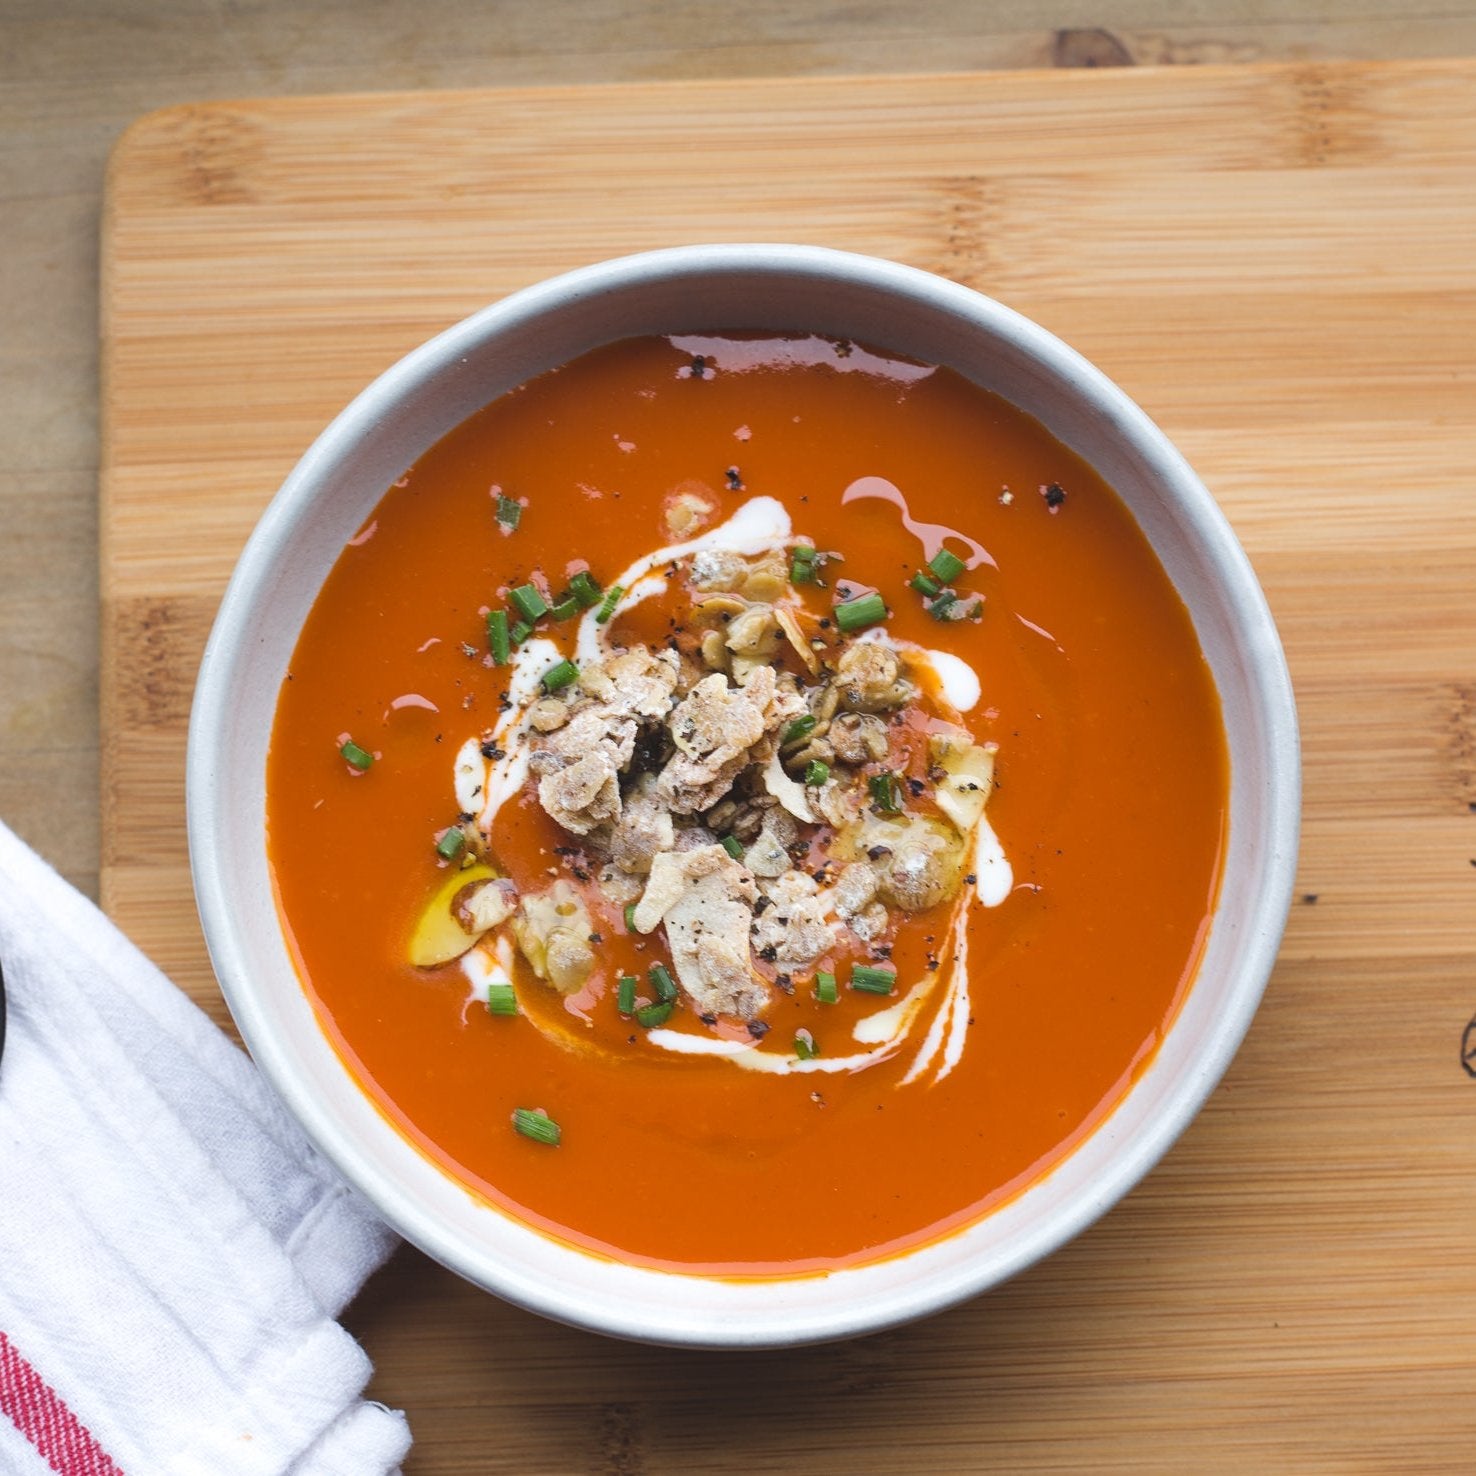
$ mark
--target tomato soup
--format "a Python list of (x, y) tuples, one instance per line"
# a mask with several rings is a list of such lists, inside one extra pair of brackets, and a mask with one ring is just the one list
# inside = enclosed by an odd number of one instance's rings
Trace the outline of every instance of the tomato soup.
[(637, 1265), (728, 1275), (806, 1274), (888, 1256), (979, 1219), (1050, 1169), (1110, 1112), (1148, 1062), (1191, 984), (1209, 927), (1223, 855), (1229, 772), (1216, 690), (1184, 606), (1119, 497), (1035, 421), (950, 371), (828, 338), (709, 334), (632, 340), (602, 348), (493, 402), (443, 439), (394, 484), (336, 562), (306, 622), (280, 695), (267, 773), (269, 848), (284, 930), (325, 1031), (383, 1114), (468, 1191), (562, 1241)]

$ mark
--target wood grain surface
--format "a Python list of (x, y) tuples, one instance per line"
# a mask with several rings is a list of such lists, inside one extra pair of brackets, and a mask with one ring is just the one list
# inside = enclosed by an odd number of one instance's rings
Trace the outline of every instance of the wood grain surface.
[(108, 177), (103, 258), (103, 897), (110, 912), (221, 1021), (190, 898), (183, 835), (182, 760), (193, 673), (216, 601), (252, 522), (295, 459), (340, 405), (416, 341), (507, 291), (566, 267), (652, 245), (748, 238), (826, 243), (903, 259), (988, 291), (1054, 329), (1118, 380), (1179, 443), (1221, 502), (1259, 571), (1286, 642), (1304, 725), (1306, 804), (1299, 896), (1266, 1002), (1230, 1075), (1180, 1144), (1140, 1189), (1080, 1240), (1003, 1289), (910, 1329), (804, 1353), (706, 1356), (618, 1345), (510, 1309), (402, 1250), (348, 1314), (378, 1366), (374, 1395), (407, 1410), (418, 1442), (406, 1472), (916, 1470), (1470, 1470), (1476, 1385), (1476, 1082), (1461, 1068), (1462, 1031), (1476, 1008), (1476, 62), (1422, 62), (644, 84), (617, 87), (378, 95), (185, 106), (144, 118), (121, 142)]

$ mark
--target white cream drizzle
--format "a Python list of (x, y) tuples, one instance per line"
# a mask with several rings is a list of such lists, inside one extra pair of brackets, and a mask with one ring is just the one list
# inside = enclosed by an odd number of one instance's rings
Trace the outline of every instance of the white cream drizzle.
[(849, 1072), (873, 1066), (893, 1056), (904, 1042), (913, 1019), (931, 990), (930, 980), (916, 983), (903, 998), (863, 1018), (852, 1028), (853, 1039), (873, 1049), (837, 1057), (819, 1056), (806, 1059), (760, 1048), (758, 1044), (697, 1035), (664, 1029), (651, 1030), (646, 1039), (659, 1048), (678, 1054), (719, 1058), (750, 1071), (772, 1074)]
[[(504, 752), (504, 758), (494, 761), (483, 760), (483, 804), (465, 807), (465, 812), (478, 814), (478, 825), (484, 834), (489, 834), (502, 805), (521, 791), (528, 777), (530, 749), (527, 710), (539, 695), (542, 675), (564, 658), (556, 643), (541, 636), (528, 641), (516, 652), (507, 689), (508, 706), (493, 729), (491, 743)], [(463, 745), (458, 761), (466, 754), (468, 745)], [(481, 759), (480, 744), (476, 744), (477, 754)]]
[(918, 648), (935, 673), (945, 698), (955, 710), (961, 713), (967, 712), (977, 705), (982, 695), (981, 682), (973, 667), (959, 657), (949, 652), (928, 648)]
[[(942, 1080), (960, 1063), (965, 1043), (971, 1005), (968, 972), (967, 904), (961, 898), (954, 908), (945, 945), (949, 969), (947, 995), (933, 1019), (916, 1057), (903, 1080), (904, 1085), (917, 1079), (938, 1063), (933, 1081)], [(975, 895), (981, 905), (992, 908), (1001, 904), (1013, 889), (1012, 867), (986, 816), (979, 817), (973, 838)]]
[(975, 887), (976, 896), (983, 906), (993, 908), (1003, 903), (1013, 889), (1013, 870), (1002, 845), (987, 819), (987, 811), (976, 824), (973, 844)]
[(458, 811), (463, 814), (479, 814), (484, 803), (487, 774), (487, 761), (482, 755), (479, 740), (472, 738), (465, 741), (457, 753), (454, 765), (454, 785)]
[(920, 1048), (902, 1082), (908, 1084), (921, 1077), (943, 1052), (944, 1060), (934, 1076), (935, 1082), (947, 1076), (961, 1058), (969, 1006), (966, 929), (961, 924), (965, 909), (956, 907), (946, 943), (951, 963), (948, 992), (942, 1005), (935, 1014)]
[(875, 1065), (894, 1054), (902, 1042), (901, 1036), (892, 1038), (874, 1050), (842, 1057), (817, 1056), (806, 1059), (761, 1049), (756, 1045), (658, 1028), (647, 1033), (647, 1040), (660, 1048), (680, 1054), (711, 1057), (727, 1061), (746, 1070), (770, 1074), (791, 1074), (848, 1072)]
[[(669, 587), (666, 578), (647, 578), (651, 570), (706, 550), (730, 552), (752, 557), (786, 545), (793, 534), (789, 513), (777, 499), (761, 496), (747, 499), (728, 520), (693, 539), (659, 549), (637, 560), (610, 582), (610, 587), (619, 586), (626, 590), (610, 618)], [(598, 606), (586, 611), (580, 621), (577, 642), (577, 662), (583, 664), (600, 660), (607, 647), (608, 624), (600, 625), (595, 618)]]
[(929, 990), (929, 981), (924, 980), (916, 984), (897, 1002), (862, 1018), (853, 1028), (852, 1033), (854, 1039), (863, 1044), (882, 1044), (890, 1042), (906, 1032)]
[(463, 1009), (463, 1017), (472, 1006), (487, 1003), (489, 985), (512, 985), (513, 947), (511, 940), (499, 934), (482, 940), (460, 957), (460, 967), (469, 984), (468, 996)]
[[(651, 576), (638, 580), (634, 585), (629, 587), (616, 608), (622, 613), (647, 600), (665, 593), (669, 587), (668, 581), (661, 576)], [(582, 647), (578, 653), (581, 660), (588, 659)]]

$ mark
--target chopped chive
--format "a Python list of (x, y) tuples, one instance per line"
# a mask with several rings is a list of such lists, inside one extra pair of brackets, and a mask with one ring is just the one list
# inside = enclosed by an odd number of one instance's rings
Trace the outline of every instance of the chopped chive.
[(928, 567), (944, 586), (956, 579), (967, 567), (966, 563), (945, 547), (941, 549), (929, 560)]
[(950, 612), (958, 600), (957, 594), (950, 590), (944, 590), (933, 600), (927, 606), (928, 612), (934, 619), (944, 621), (956, 618)]
[(814, 563), (793, 558), (790, 565), (789, 577), (791, 584), (818, 584), (819, 582)]
[(676, 1000), (678, 992), (677, 987), (665, 965), (658, 962), (650, 967), (648, 974), (659, 1000), (663, 1002), (670, 1002)]
[(817, 551), (812, 545), (798, 544), (791, 551), (792, 559), (806, 563), (813, 563), (817, 556)]
[(568, 686), (578, 678), (579, 672), (578, 667), (570, 660), (564, 659), (543, 673), (541, 680), (545, 691), (550, 694), (561, 690)]
[(895, 970), (858, 964), (853, 966), (850, 980), (851, 988), (865, 992), (885, 995), (893, 992), (896, 977)]
[(838, 991), (836, 978), (833, 973), (822, 971), (815, 975), (815, 997), (818, 1002), (828, 1004), (835, 1004), (838, 999)]
[(489, 983), (487, 1002), (489, 1012), (494, 1015), (505, 1016), (516, 1016), (519, 1012), (514, 987), (511, 983), (495, 983)]
[(601, 587), (588, 570), (581, 570), (571, 577), (569, 587), (570, 593), (583, 609), (591, 608), (600, 603), (602, 596)]
[(982, 618), (984, 607), (984, 602), (982, 598), (976, 598), (968, 613), (968, 618), (978, 620)]
[(508, 598), (527, 622), (533, 623), (548, 612), (548, 605), (536, 587), (530, 583), (512, 589)]
[(557, 1146), (560, 1141), (561, 1133), (559, 1125), (542, 1110), (518, 1108), (512, 1112), (512, 1123), (518, 1133), (544, 1145)]
[(878, 812), (892, 814), (902, 811), (902, 799), (900, 782), (895, 774), (889, 772), (870, 776), (868, 786), (874, 807)]
[(632, 902), (626, 904), (623, 910), (624, 923), (627, 933), (632, 933), (636, 932), (635, 921), (636, 904)]
[(486, 617), (486, 626), (488, 646), (494, 662), (499, 665), (507, 665), (511, 654), (511, 642), (508, 618), (505, 610), (489, 611)]
[(520, 503), (516, 500), (499, 493), (496, 502), (496, 520), (510, 531), (518, 527), (523, 509)]
[(634, 1011), (637, 985), (638, 981), (635, 975), (622, 975), (618, 982), (616, 999), (618, 1012), (624, 1016), (630, 1016)]
[(908, 582), (910, 587), (926, 597), (930, 598), (939, 594), (941, 589), (939, 584), (921, 572), (917, 572)]
[(806, 767), (803, 781), (806, 786), (813, 787), (823, 786), (828, 780), (830, 775), (830, 766), (826, 762), (819, 760), (810, 760)]
[(550, 609), (550, 613), (553, 619), (560, 621), (567, 620), (579, 612), (580, 606), (578, 600), (571, 594), (556, 602)]
[(531, 635), (534, 628), (532, 624), (526, 621), (519, 621), (512, 629), (510, 633), (510, 640), (513, 645), (519, 645)]
[(734, 860), (741, 861), (744, 855), (744, 848), (742, 843), (735, 835), (729, 834), (721, 838), (721, 845)]
[(453, 826), (445, 832), (435, 846), (436, 853), (443, 859), (449, 861), (459, 855), (465, 845), (466, 838), (461, 828)]
[(665, 1023), (674, 1011), (674, 1001), (662, 1001), (643, 1006), (635, 1011), (635, 1020), (645, 1028), (655, 1028)]
[(782, 735), (781, 744), (786, 745), (808, 735), (815, 728), (817, 721), (814, 715), (807, 713), (793, 720), (785, 729)]
[(625, 592), (623, 586), (615, 585), (607, 592), (596, 614), (596, 622), (601, 625), (606, 624), (611, 619), (618, 604)]
[(819, 1055), (820, 1051), (811, 1034), (806, 1029), (797, 1032), (794, 1038), (795, 1054), (800, 1061), (813, 1059)]
[(837, 624), (843, 632), (849, 633), (886, 620), (887, 612), (885, 602), (879, 593), (873, 592), (864, 596), (835, 605), (833, 613)]
[(341, 756), (353, 767), (362, 771), (368, 770), (373, 764), (373, 755), (350, 739), (344, 742), (340, 749)]

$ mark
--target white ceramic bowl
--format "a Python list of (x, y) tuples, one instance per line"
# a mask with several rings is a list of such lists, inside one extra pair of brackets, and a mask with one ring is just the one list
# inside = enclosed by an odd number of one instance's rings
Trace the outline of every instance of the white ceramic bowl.
[[(959, 1302), (1018, 1272), (1081, 1231), (1145, 1176), (1190, 1121), (1224, 1072), (1251, 1021), (1275, 957), (1292, 890), (1299, 817), (1299, 763), (1294, 702), (1276, 630), (1250, 566), (1211, 496), (1159, 430), (1105, 377), (1049, 333), (995, 302), (937, 277), (895, 263), (810, 247), (744, 245), (679, 248), (597, 264), (515, 294), (442, 333), (384, 373), (327, 428), (280, 489), (244, 551), (221, 607), (200, 672), (190, 733), (187, 783), (191, 858), (200, 916), (225, 997), (254, 1059), (316, 1144), (406, 1238), (475, 1284), (555, 1319), (629, 1338), (677, 1344), (756, 1347), (832, 1339), (882, 1328)], [(874, 1265), (795, 1280), (726, 1281), (612, 1264), (552, 1240), (475, 1199), (401, 1137), (360, 1090), (323, 1034), (293, 970), (275, 913), (264, 842), (264, 765), (276, 698), (304, 618), (329, 568), (391, 482), (439, 438), (495, 396), (598, 345), (625, 336), (716, 328), (805, 330), (856, 339), (952, 367), (1023, 408), (1090, 463), (1129, 505), (1189, 608), (1221, 694), (1231, 761), (1231, 816), (1221, 897), (1198, 979), (1151, 1065), (1108, 1119), (1052, 1172), (993, 1214), (948, 1238)]]

